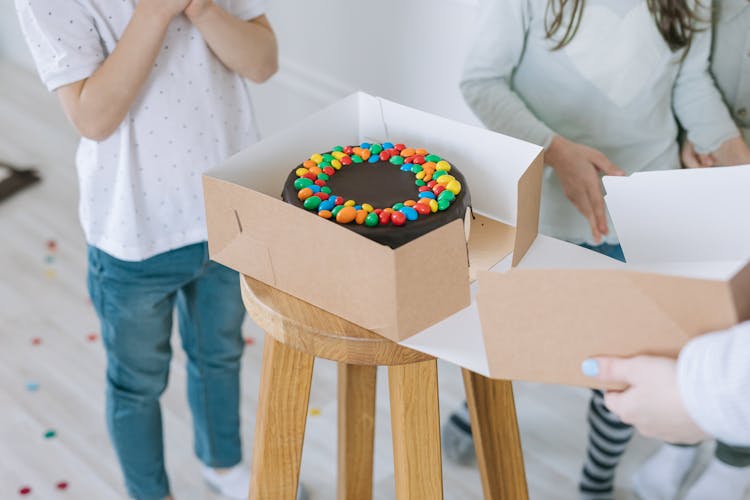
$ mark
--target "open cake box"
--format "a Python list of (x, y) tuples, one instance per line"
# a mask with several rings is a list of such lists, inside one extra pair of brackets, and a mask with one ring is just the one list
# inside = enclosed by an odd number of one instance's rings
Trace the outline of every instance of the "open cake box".
[[(543, 161), (541, 147), (433, 115), (358, 92), (235, 155), (203, 176), (211, 258), (221, 263), (399, 343), (494, 378), (596, 386), (602, 385), (580, 375), (580, 361), (593, 355), (675, 354), (690, 337), (750, 318), (750, 196), (750, 167), (646, 173), (623, 178), (605, 178), (608, 205), (629, 263), (623, 264), (583, 248), (537, 234)], [(463, 221), (456, 220), (394, 250), (374, 242), (338, 225), (279, 200), (288, 172), (313, 153), (327, 151), (334, 146), (364, 142), (401, 142), (442, 155), (466, 176), (474, 211), (467, 247)], [(470, 275), (480, 278), (470, 285)]]

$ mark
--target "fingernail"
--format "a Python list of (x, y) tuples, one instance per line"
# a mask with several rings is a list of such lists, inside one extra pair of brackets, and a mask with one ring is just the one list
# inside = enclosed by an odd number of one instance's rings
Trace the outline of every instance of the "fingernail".
[(599, 362), (595, 359), (587, 359), (582, 362), (581, 366), (581, 370), (584, 375), (590, 377), (597, 377), (599, 374)]

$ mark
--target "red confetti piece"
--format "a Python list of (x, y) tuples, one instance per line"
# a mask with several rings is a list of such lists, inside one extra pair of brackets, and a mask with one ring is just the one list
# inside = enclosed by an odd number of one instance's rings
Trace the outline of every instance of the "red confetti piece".
[(98, 334), (94, 333), (89, 333), (86, 338), (90, 342), (95, 342), (98, 338)]
[(255, 340), (251, 337), (245, 337), (244, 340), (245, 345), (249, 345), (250, 346), (254, 344), (255, 342)]
[(54, 252), (57, 248), (57, 244), (55, 240), (53, 240), (51, 239), (47, 241), (47, 248), (49, 251)]
[(24, 486), (19, 489), (19, 494), (23, 496), (29, 495), (32, 492), (31, 487), (27, 486)]
[(37, 346), (42, 344), (42, 339), (38, 337), (34, 337), (31, 342), (33, 344), (31, 345)]
[(58, 481), (60, 482), (56, 483), (56, 488), (59, 490), (63, 490), (67, 489), (69, 485), (68, 482), (64, 481)]

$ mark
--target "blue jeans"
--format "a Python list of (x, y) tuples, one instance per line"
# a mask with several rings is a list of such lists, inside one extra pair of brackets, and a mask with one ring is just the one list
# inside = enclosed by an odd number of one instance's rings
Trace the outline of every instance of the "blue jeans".
[(176, 305), (182, 346), (187, 355), (187, 392), (194, 425), (194, 446), (196, 455), (207, 466), (221, 468), (234, 466), (241, 461), (239, 406), (239, 372), (243, 345), (241, 327), (245, 311), (240, 294), (237, 272), (208, 260), (207, 244), (199, 243), (174, 250), (137, 262), (119, 260), (93, 246), (88, 249), (88, 285), (91, 299), (101, 321), (101, 332), (107, 356), (106, 418), (109, 432), (124, 475), (129, 495), (140, 500), (161, 499), (170, 494), (164, 463), (162, 421), (159, 399), (167, 385), (171, 353), (170, 339), (173, 311)]
[(624, 254), (620, 245), (618, 244), (616, 245), (604, 243), (596, 246), (593, 246), (585, 243), (581, 243), (580, 246), (597, 252), (609, 257), (625, 262)]

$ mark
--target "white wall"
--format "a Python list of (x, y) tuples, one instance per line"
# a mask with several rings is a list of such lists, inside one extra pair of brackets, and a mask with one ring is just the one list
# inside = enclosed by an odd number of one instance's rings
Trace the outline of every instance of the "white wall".
[[(459, 95), (458, 82), (464, 58), (472, 35), (477, 0), (269, 0), (269, 17), (278, 35), (281, 53), (281, 71), (263, 86), (252, 86), (261, 129), (267, 135), (356, 90), (361, 90), (444, 116), (472, 123), (477, 123)], [(34, 65), (22, 39), (11, 0), (0, 0), (0, 56), (30, 68)]]

